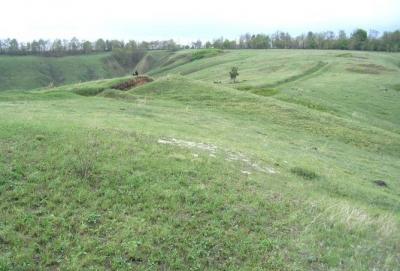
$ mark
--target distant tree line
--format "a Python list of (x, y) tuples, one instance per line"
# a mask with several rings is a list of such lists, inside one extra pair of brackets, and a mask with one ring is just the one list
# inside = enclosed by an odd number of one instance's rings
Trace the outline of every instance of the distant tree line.
[(70, 40), (65, 40), (57, 39), (52, 41), (40, 39), (29, 42), (19, 42), (15, 39), (0, 39), (0, 54), (7, 55), (30, 55), (59, 56), (83, 54), (88, 54), (98, 52), (109, 52), (122, 49), (159, 50), (169, 50), (209, 48), (226, 49), (268, 49), (272, 48), (281, 49), (325, 49), (358, 50), (400, 52), (400, 30), (389, 32), (380, 33), (374, 30), (366, 31), (362, 29), (357, 29), (349, 35), (343, 30), (336, 33), (329, 31), (316, 33), (310, 32), (296, 36), (292, 36), (288, 33), (279, 31), (271, 35), (261, 34), (253, 34), (247, 33), (242, 35), (236, 40), (232, 40), (221, 38), (216, 39), (212, 41), (203, 42), (199, 40), (189, 45), (179, 45), (173, 39), (162, 41), (145, 41), (139, 42), (132, 40), (127, 42), (119, 40), (109, 40), (99, 39), (93, 42), (81, 40), (74, 38)]
[[(209, 41), (204, 44), (204, 48), (233, 49), (268, 49), (272, 48), (279, 49), (327, 49), (350, 50), (384, 51), (393, 52), (400, 52), (400, 31), (384, 32), (381, 36), (378, 31), (370, 30), (368, 34), (364, 29), (357, 29), (348, 36), (345, 31), (340, 31), (336, 34), (332, 31), (316, 33), (312, 32), (293, 37), (289, 33), (281, 32), (277, 32), (271, 35), (261, 34), (242, 34), (238, 40), (232, 40), (220, 38), (210, 42)], [(192, 44), (192, 48), (200, 48), (203, 46), (200, 40)]]
[(18, 42), (17, 39), (12, 39), (9, 38), (5, 39), (0, 39), (0, 54), (7, 55), (30, 55), (53, 56), (61, 56), (85, 54), (104, 52), (118, 51), (120, 49), (132, 49), (155, 50), (176, 50), (182, 48), (172, 40), (158, 41), (154, 41), (146, 42), (148, 41), (139, 42), (132, 40), (127, 42), (120, 40), (109, 40), (99, 39), (94, 42), (81, 40), (74, 38), (70, 40), (63, 39), (45, 40), (41, 39), (28, 42)]

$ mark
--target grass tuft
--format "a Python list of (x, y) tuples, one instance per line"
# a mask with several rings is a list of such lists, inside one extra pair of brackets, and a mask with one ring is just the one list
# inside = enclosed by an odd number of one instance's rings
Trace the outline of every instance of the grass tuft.
[(45, 138), (45, 136), (43, 135), (37, 135), (36, 134), (35, 139), (39, 141), (43, 141)]
[(372, 74), (377, 75), (383, 73), (383, 72), (394, 71), (394, 70), (385, 67), (385, 66), (369, 63), (371, 64), (364, 64), (352, 65), (351, 67), (347, 68), (348, 71), (361, 74)]
[(275, 95), (279, 93), (279, 90), (271, 88), (263, 88), (261, 89), (257, 89), (253, 91), (252, 92), (252, 93), (263, 96), (271, 96)]
[(95, 145), (84, 146), (74, 147), (70, 156), (69, 165), (75, 175), (80, 178), (86, 180), (90, 180), (94, 175), (96, 171), (97, 167), (96, 163), (98, 158), (98, 152)]
[(394, 91), (399, 91), (400, 93), (400, 84), (394, 84), (396, 85), (392, 85), (392, 89), (396, 90)]
[(307, 180), (311, 180), (319, 178), (319, 175), (318, 175), (313, 171), (312, 170), (300, 167), (295, 167), (290, 169), (291, 173), (292, 173)]

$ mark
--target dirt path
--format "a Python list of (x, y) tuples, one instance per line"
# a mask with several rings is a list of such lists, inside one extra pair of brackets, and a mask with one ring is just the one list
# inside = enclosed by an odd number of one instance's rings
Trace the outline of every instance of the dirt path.
[[(280, 172), (269, 166), (262, 165), (258, 162), (254, 161), (247, 156), (242, 153), (233, 152), (223, 149), (211, 144), (201, 143), (172, 138), (173, 139), (159, 139), (158, 142), (160, 144), (173, 145), (184, 148), (188, 148), (193, 150), (204, 151), (208, 153), (210, 157), (217, 157), (217, 155), (222, 155), (226, 161), (235, 162), (233, 161), (241, 162), (245, 167), (241, 172), (248, 175), (255, 171), (261, 172), (269, 174), (275, 174)], [(198, 156), (197, 152), (192, 154), (196, 157)]]

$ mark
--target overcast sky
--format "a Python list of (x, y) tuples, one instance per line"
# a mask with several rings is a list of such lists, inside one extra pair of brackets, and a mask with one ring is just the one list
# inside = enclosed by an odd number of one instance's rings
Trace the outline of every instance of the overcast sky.
[(278, 30), (285, 31), (295, 35), (309, 30), (313, 31), (338, 30), (343, 29), (350, 32), (358, 26), (367, 30), (374, 29), (380, 31), (400, 29), (400, 0), (337, 0), (333, 1), (317, 0), (243, 0), (239, 1), (231, 0), (200, 0), (196, 1), (186, 0), (167, 0), (163, 1), (147, 0), (138, 1), (132, 0), (98, 0), (94, 1), (76, 0), (37, 0), (33, 1), (23, 0), (1, 0), (0, 9), (0, 38), (11, 37), (24, 41), (41, 38), (47, 39), (79, 37), (79, 39), (94, 40), (100, 37), (111, 39), (138, 40), (166, 39), (173, 38), (182, 43), (192, 40), (200, 39), (205, 40), (219, 37), (236, 38), (242, 33), (246, 32), (257, 33), (272, 33)]

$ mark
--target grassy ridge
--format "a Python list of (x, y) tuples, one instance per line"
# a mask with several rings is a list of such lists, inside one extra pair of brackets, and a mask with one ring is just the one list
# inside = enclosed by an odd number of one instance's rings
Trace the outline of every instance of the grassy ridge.
[[(169, 73), (178, 73), (193, 79), (202, 80), (208, 82), (220, 82), (226, 86), (254, 92), (260, 95), (269, 96), (288, 102), (294, 103), (322, 111), (331, 113), (341, 117), (357, 120), (399, 133), (400, 120), (397, 116), (400, 112), (397, 105), (399, 97), (396, 86), (400, 83), (397, 75), (399, 71), (400, 54), (375, 53), (367, 52), (352, 52), (343, 57), (343, 51), (296, 50), (242, 50), (240, 51), (228, 51), (210, 58), (168, 67), (161, 70), (157, 68), (149, 72), (153, 76), (163, 76)], [(229, 71), (232, 66), (239, 67), (239, 83), (231, 84), (229, 77)]]
[[(154, 72), (157, 81), (123, 92), (108, 88), (128, 78), (120, 78), (70, 85), (39, 91), (16, 92), (8, 91), (0, 93), (0, 194), (3, 200), (0, 204), (0, 269), (9, 270), (55, 269), (184, 270), (396, 270), (400, 263), (400, 187), (400, 144), (399, 125), (391, 116), (399, 112), (392, 104), (398, 92), (394, 90), (379, 92), (374, 101), (348, 99), (337, 85), (347, 83), (346, 93), (359, 97), (373, 94), (374, 89), (367, 85), (392, 84), (398, 79), (389, 70), (370, 78), (346, 70), (348, 64), (331, 52), (281, 54), (274, 52), (237, 51), (223, 54), (182, 64)], [(330, 63), (322, 70), (275, 87), (280, 91), (270, 98), (234, 88), (243, 85), (256, 86), (304, 73), (321, 59)], [(270, 70), (268, 59), (281, 57), (288, 70), (272, 79), (265, 71), (257, 71), (255, 82), (244, 81), (256, 68)], [(223, 80), (226, 67), (240, 63), (242, 72), (238, 86)], [(370, 107), (367, 120), (346, 113), (365, 109), (372, 103), (380, 103), (380, 108)], [(371, 61), (387, 66), (390, 58), (370, 53)], [(383, 106), (388, 112), (381, 125), (372, 121)], [(193, 71), (184, 76), (163, 74), (172, 73)], [(306, 102), (321, 105), (320, 109), (307, 106)], [(377, 186), (375, 180), (383, 180), (387, 186)], [(212, 80), (221, 80), (222, 84), (214, 84)], [(333, 111), (323, 110), (328, 104)], [(255, 62), (255, 54), (263, 61)], [(292, 66), (291, 59), (301, 66)]]
[(75, 56), (58, 58), (48, 57), (41, 57), (27, 56), (20, 57), (0, 56), (0, 90), (15, 89), (29, 89), (47, 86), (51, 84), (55, 85), (59, 85), (82, 81), (88, 81), (100, 78), (104, 78), (123, 75), (126, 72), (119, 65), (111, 60), (105, 61), (105, 57), (109, 54), (95, 54), (97, 55)]
[[(60, 57), (8, 56), (0, 56), (0, 91), (5, 90), (24, 90), (42, 87), (51, 87), (71, 84), (71, 83), (91, 81), (104, 78), (110, 78), (122, 76), (132, 73), (134, 63), (127, 61), (123, 61), (124, 57), (130, 57), (129, 53), (119, 55), (115, 56), (110, 53), (98, 54), (76, 56)], [(144, 53), (144, 58), (139, 64), (137, 68), (142, 72), (151, 68), (156, 63), (160, 62), (160, 60), (170, 53), (166, 51), (153, 51), (149, 53)]]

